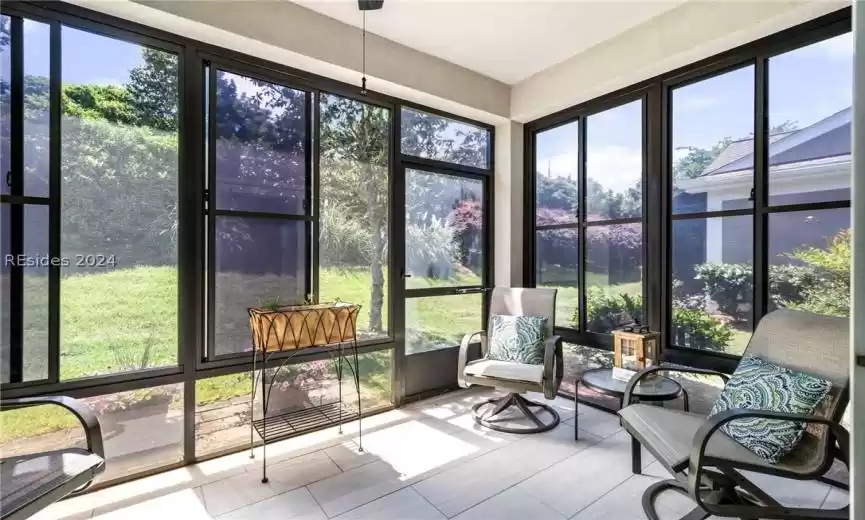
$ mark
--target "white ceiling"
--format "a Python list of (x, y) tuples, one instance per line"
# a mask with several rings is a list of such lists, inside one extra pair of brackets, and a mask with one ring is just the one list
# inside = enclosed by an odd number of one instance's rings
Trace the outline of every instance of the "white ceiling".
[[(509, 84), (514, 84), (528, 77), (681, 4), (686, 0), (576, 0), (544, 1), (522, 0), (385, 0), (383, 9), (367, 13), (367, 28), (370, 32)], [(342, 22), (360, 27), (363, 18), (355, 0), (291, 0), (301, 5)]]

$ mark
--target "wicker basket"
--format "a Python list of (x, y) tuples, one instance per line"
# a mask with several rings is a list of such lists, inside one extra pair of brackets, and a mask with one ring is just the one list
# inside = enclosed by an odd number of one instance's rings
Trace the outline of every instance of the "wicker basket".
[(287, 306), (276, 310), (257, 308), (249, 308), (248, 313), (253, 346), (256, 350), (275, 351), (291, 350), (339, 343), (354, 340), (356, 335), (356, 320), (361, 306), (349, 303), (336, 302), (308, 305)]

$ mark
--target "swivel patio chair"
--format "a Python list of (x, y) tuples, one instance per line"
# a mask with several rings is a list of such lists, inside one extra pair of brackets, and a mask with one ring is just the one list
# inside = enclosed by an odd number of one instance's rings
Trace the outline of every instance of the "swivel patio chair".
[[(488, 349), (487, 332), (480, 331), (467, 334), (462, 341), (459, 354), (458, 373), (459, 386), (466, 388), (475, 385), (491, 387), (507, 392), (504, 396), (493, 398), (475, 405), (471, 411), (477, 423), (493, 430), (510, 433), (537, 433), (553, 429), (561, 421), (554, 407), (526, 399), (522, 394), (529, 391), (543, 392), (545, 398), (551, 400), (556, 397), (563, 375), (563, 359), (561, 338), (553, 334), (554, 326), (556, 289), (534, 289), (495, 287), (492, 293), (490, 305), (490, 325), (494, 315), (531, 316), (546, 317), (546, 334), (543, 364), (535, 365), (487, 359)], [(502, 413), (512, 408), (516, 409), (533, 424), (527, 427), (502, 424), (506, 421), (514, 422), (514, 416)], [(470, 343), (476, 337), (480, 338), (481, 350), (481, 359), (470, 360)], [(532, 409), (547, 412), (540, 415)]]
[[(848, 467), (849, 461), (849, 434), (840, 422), (848, 402), (850, 345), (848, 319), (783, 309), (768, 313), (760, 322), (745, 352), (776, 365), (824, 379), (833, 384), (828, 395), (811, 416), (752, 409), (729, 409), (707, 418), (697, 414), (642, 404), (632, 404), (619, 411), (624, 427), (632, 435), (634, 467), (639, 468), (640, 443), (676, 478), (652, 484), (644, 493), (642, 503), (644, 511), (650, 520), (658, 520), (653, 502), (661, 491), (672, 490), (688, 495), (698, 504), (683, 520), (701, 520), (711, 515), (748, 519), (849, 519), (849, 507), (833, 510), (784, 506), (744, 475), (741, 470), (801, 480), (823, 480), (836, 458)], [(762, 418), (801, 422), (807, 425), (801, 441), (776, 463), (770, 463), (718, 429), (731, 421), (743, 418)], [(626, 390), (625, 403), (631, 402), (631, 392), (641, 379), (654, 372), (686, 372), (717, 375), (727, 382), (729, 376), (709, 370), (661, 366), (648, 368), (632, 378)]]
[(0, 458), (0, 480), (2, 484), (0, 503), (0, 520), (23, 520), (52, 504), (71, 494), (80, 492), (89, 487), (97, 476), (104, 471), (105, 464), (101, 430), (97, 417), (82, 401), (60, 396), (38, 397), (0, 400), (0, 410), (4, 411), (40, 405), (55, 405), (70, 411), (80, 422), (85, 432), (87, 449), (73, 448)]

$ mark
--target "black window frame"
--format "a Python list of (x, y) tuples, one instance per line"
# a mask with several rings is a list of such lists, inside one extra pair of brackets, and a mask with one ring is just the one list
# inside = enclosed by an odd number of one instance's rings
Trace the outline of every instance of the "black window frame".
[[(579, 259), (578, 280), (580, 329), (556, 324), (555, 332), (567, 342), (588, 345), (606, 350), (613, 350), (612, 335), (586, 330), (587, 316), (585, 301), (587, 288), (585, 272), (588, 228), (624, 224), (640, 223), (643, 247), (641, 253), (643, 269), (642, 284), (642, 296), (647, 320), (649, 308), (646, 304), (649, 294), (646, 276), (649, 254), (645, 245), (649, 243), (649, 227), (646, 220), (649, 213), (646, 209), (650, 199), (648, 195), (651, 173), (651, 159), (647, 153), (649, 142), (648, 126), (650, 122), (648, 109), (651, 101), (651, 88), (641, 87), (617, 93), (582, 104), (550, 121), (549, 125), (537, 125), (533, 122), (526, 125), (525, 134), (525, 148), (524, 239), (526, 255), (524, 259), (524, 284), (529, 287), (536, 287), (536, 241), (537, 231), (560, 229), (577, 229), (579, 236), (577, 250)], [(587, 152), (588, 118), (637, 101), (641, 101), (642, 171), (641, 175), (642, 191), (641, 216), (615, 219), (587, 220)], [(536, 226), (536, 141), (538, 133), (574, 122), (578, 122), (578, 214), (574, 223)]]
[[(97, 484), (96, 489), (240, 451), (248, 446), (237, 446), (204, 455), (196, 455), (195, 444), (196, 381), (250, 370), (249, 357), (228, 355), (207, 359), (205, 347), (210, 317), (206, 312), (212, 291), (205, 268), (211, 240), (206, 240), (207, 216), (205, 179), (209, 176), (205, 155), (205, 63), (216, 63), (220, 68), (308, 92), (308, 124), (312, 125), (307, 137), (307, 167), (309, 202), (304, 215), (287, 219), (306, 221), (309, 244), (316, 245), (319, 234), (319, 104), (322, 93), (338, 96), (386, 109), (390, 114), (388, 169), (389, 214), (388, 233), (392, 239), (398, 231), (393, 210), (403, 199), (395, 194), (396, 173), (403, 163), (485, 175), (490, 205), (486, 213), (488, 257), (486, 285), (492, 284), (492, 173), (494, 169), (494, 126), (374, 91), (361, 92), (360, 86), (347, 83), (70, 4), (11, 0), (0, 5), (1, 14), (46, 23), (52, 26), (50, 95), (51, 105), (50, 165), (51, 191), (47, 201), (31, 201), (10, 193), (2, 196), (3, 205), (37, 202), (59, 209), (61, 193), (56, 187), (60, 178), (59, 144), (61, 78), (60, 25), (66, 26), (173, 53), (178, 56), (179, 138), (178, 195), (179, 200), (178, 275), (178, 356), (176, 365), (140, 371), (61, 381), (59, 377), (59, 267), (49, 281), (49, 379), (0, 384), (3, 398), (59, 394), (82, 398), (172, 384), (183, 384), (183, 460)], [(403, 106), (489, 130), (488, 169), (481, 169), (401, 155), (400, 146), (399, 114)], [(359, 342), (359, 354), (382, 351), (392, 352), (391, 405), (364, 411), (364, 415), (376, 414), (403, 402), (396, 328), (403, 325), (396, 303), (402, 299), (397, 287), (396, 244), (388, 253), (388, 313), (389, 327), (387, 336)], [(60, 212), (52, 208), (49, 220), (49, 255), (60, 256)], [(317, 247), (308, 249), (307, 287), (317, 295), (319, 282)], [(291, 365), (331, 358), (328, 348), (311, 348), (291, 358)], [(12, 310), (12, 316), (21, 316), (20, 305)]]
[[(393, 240), (391, 273), (396, 273), (392, 277), (394, 300), (391, 306), (393, 321), (401, 335), (395, 337), (394, 363), (395, 369), (393, 381), (396, 405), (403, 405), (409, 401), (452, 388), (443, 388), (416, 393), (407, 379), (415, 375), (409, 360), (414, 354), (406, 354), (405, 333), (406, 320), (405, 303), (407, 299), (428, 296), (444, 296), (482, 293), (481, 328), (486, 329), (489, 318), (489, 303), (494, 280), (494, 248), (495, 204), (494, 193), (495, 151), (495, 129), (493, 125), (473, 120), (409, 102), (404, 102), (395, 108), (393, 125), (397, 147), (393, 151), (395, 162), (391, 188), (392, 207), (399, 210), (390, 223), (394, 228), (393, 233), (405, 233), (405, 172), (411, 168), (422, 172), (481, 181), (484, 208), (482, 222), (484, 230), (484, 271), (480, 285), (407, 289), (403, 273), (406, 243), (402, 240)], [(469, 124), (489, 133), (489, 145), (487, 151), (487, 168), (479, 168), (441, 160), (425, 158), (402, 153), (402, 108), (409, 109)], [(425, 357), (432, 362), (427, 366), (437, 370), (445, 364), (440, 362), (460, 346), (455, 346), (428, 352), (416, 353), (421, 359)]]
[[(313, 241), (312, 230), (318, 223), (317, 215), (313, 213), (312, 195), (313, 187), (313, 137), (312, 104), (316, 98), (312, 89), (296, 87), (291, 83), (290, 79), (207, 53), (199, 53), (201, 68), (208, 71), (206, 75), (208, 83), (206, 91), (207, 123), (205, 150), (207, 156), (205, 178), (206, 185), (203, 193), (207, 251), (204, 270), (207, 276), (205, 287), (206, 297), (206, 327), (204, 349), (198, 367), (219, 366), (221, 360), (247, 359), (250, 355), (239, 352), (215, 354), (216, 323), (216, 223), (219, 217), (229, 217), (304, 223), (305, 251), (304, 295), (313, 293), (312, 245)], [(303, 213), (281, 213), (219, 208), (216, 202), (216, 187), (219, 182), (217, 175), (215, 117), (217, 89), (217, 75), (220, 71), (226, 73), (275, 84), (303, 93), (305, 98), (304, 109), (304, 161), (305, 179)]]
[[(768, 59), (851, 31), (852, 8), (844, 7), (834, 12), (713, 56), (526, 123), (524, 139), (524, 236), (525, 251), (523, 277), (526, 286), (535, 286), (535, 137), (537, 133), (576, 120), (581, 120), (581, 134), (585, 117), (599, 106), (608, 106), (631, 96), (645, 94), (644, 155), (644, 221), (644, 304), (648, 326), (660, 332), (665, 360), (686, 365), (733, 372), (741, 356), (679, 347), (670, 344), (672, 291), (671, 254), (672, 224), (674, 220), (737, 215), (753, 215), (754, 327), (766, 313), (768, 302), (768, 221), (769, 214), (807, 209), (850, 208), (850, 200), (776, 206), (768, 205)], [(754, 94), (755, 148), (754, 183), (755, 201), (753, 209), (719, 211), (678, 215), (672, 215), (672, 155), (671, 150), (672, 90), (749, 65), (755, 66)], [(590, 334), (561, 330), (564, 340), (606, 350), (611, 348), (611, 336), (596, 337)], [(647, 207), (658, 208), (647, 212)]]

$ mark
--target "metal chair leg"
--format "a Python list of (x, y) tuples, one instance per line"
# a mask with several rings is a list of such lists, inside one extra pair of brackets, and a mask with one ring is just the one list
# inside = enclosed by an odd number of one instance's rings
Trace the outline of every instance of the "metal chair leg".
[[(649, 486), (644, 492), (642, 498), (642, 505), (644, 512), (649, 520), (661, 520), (656, 511), (655, 506), (655, 502), (659, 494), (665, 491), (674, 491), (682, 494), (686, 496), (690, 496), (687, 486), (677, 480), (672, 479), (657, 482)], [(697, 507), (679, 520), (702, 520), (710, 516), (710, 513), (699, 507)]]

